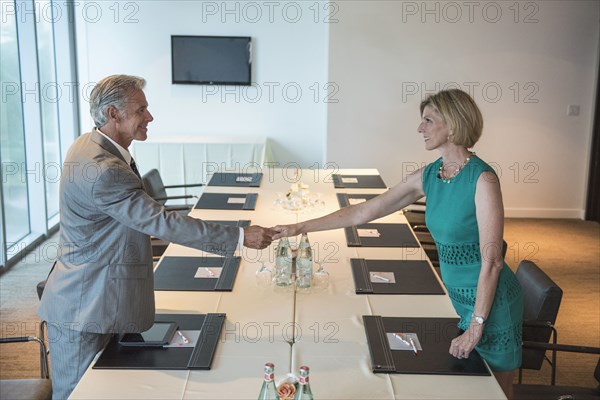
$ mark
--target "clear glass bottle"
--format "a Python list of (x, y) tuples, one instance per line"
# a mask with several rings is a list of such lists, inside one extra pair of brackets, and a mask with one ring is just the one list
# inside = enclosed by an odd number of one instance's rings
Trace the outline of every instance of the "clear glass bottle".
[(266, 363), (264, 369), (264, 379), (261, 390), (259, 395), (258, 400), (280, 400), (274, 379), (274, 365), (271, 363)]
[(301, 366), (299, 370), (299, 386), (294, 396), (294, 400), (313, 400), (313, 395), (310, 387), (309, 380), (309, 367), (305, 366)]
[(296, 286), (299, 288), (308, 288), (311, 284), (313, 272), (313, 260), (312, 251), (308, 237), (306, 233), (303, 233), (298, 248), (296, 262)]
[(275, 284), (279, 286), (288, 286), (292, 284), (292, 254), (289, 241), (287, 238), (281, 238), (279, 242), (276, 250), (275, 269)]

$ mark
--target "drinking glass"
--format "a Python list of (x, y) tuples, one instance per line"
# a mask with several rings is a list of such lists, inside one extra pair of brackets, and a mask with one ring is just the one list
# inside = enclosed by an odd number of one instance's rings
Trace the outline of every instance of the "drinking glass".
[(265, 288), (270, 286), (272, 281), (272, 271), (268, 268), (264, 262), (261, 262), (261, 266), (256, 272), (256, 277), (257, 285), (260, 287), (265, 287)]
[(313, 273), (313, 286), (317, 289), (323, 290), (327, 288), (329, 284), (329, 273), (325, 269), (322, 261), (313, 261), (318, 266), (317, 270)]

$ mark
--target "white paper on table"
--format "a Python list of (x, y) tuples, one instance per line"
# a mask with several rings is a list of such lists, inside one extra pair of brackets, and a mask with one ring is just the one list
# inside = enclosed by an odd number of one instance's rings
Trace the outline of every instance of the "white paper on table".
[[(198, 340), (200, 334), (200, 330), (177, 330), (174, 334), (168, 345), (162, 347), (195, 347)], [(188, 343), (185, 342), (185, 339), (187, 339)]]
[(370, 271), (370, 281), (373, 283), (395, 283), (395, 276), (393, 272), (380, 272)]
[(195, 278), (214, 278), (216, 279), (220, 277), (223, 268), (221, 267), (199, 267), (194, 277)]
[(349, 198), (348, 201), (350, 205), (354, 205), (362, 203), (368, 201), (364, 198)]
[(342, 177), (341, 179), (342, 183), (358, 183), (358, 179), (355, 177)]
[(377, 229), (357, 229), (358, 236), (361, 237), (380, 237), (381, 235), (378, 231)]
[(228, 204), (245, 204), (246, 200), (246, 198), (244, 197), (229, 197), (227, 201)]
[(252, 182), (253, 178), (251, 176), (249, 177), (243, 176), (240, 176), (236, 177), (236, 182)]
[[(414, 351), (412, 346), (411, 338), (415, 346), (418, 351), (422, 351), (422, 346), (421, 348), (420, 342), (416, 333), (386, 333), (389, 345), (391, 350), (397, 350)], [(402, 337), (400, 338), (396, 337), (395, 335)]]

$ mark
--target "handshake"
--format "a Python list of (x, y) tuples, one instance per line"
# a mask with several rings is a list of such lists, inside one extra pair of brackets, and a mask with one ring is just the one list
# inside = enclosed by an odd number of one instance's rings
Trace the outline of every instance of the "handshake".
[(294, 236), (300, 233), (298, 224), (291, 225), (280, 225), (270, 228), (266, 228), (255, 225), (249, 226), (244, 228), (244, 246), (255, 249), (263, 249), (269, 246), (272, 241), (284, 237)]

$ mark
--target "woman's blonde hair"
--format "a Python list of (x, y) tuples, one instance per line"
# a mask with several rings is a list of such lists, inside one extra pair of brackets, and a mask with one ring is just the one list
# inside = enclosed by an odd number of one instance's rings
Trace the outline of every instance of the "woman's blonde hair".
[(426, 98), (420, 103), (420, 110), (422, 115), (425, 107), (429, 106), (435, 109), (441, 115), (451, 131), (451, 140), (454, 144), (470, 148), (474, 146), (481, 136), (483, 128), (483, 117), (477, 105), (470, 95), (459, 89), (450, 89), (441, 91)]

